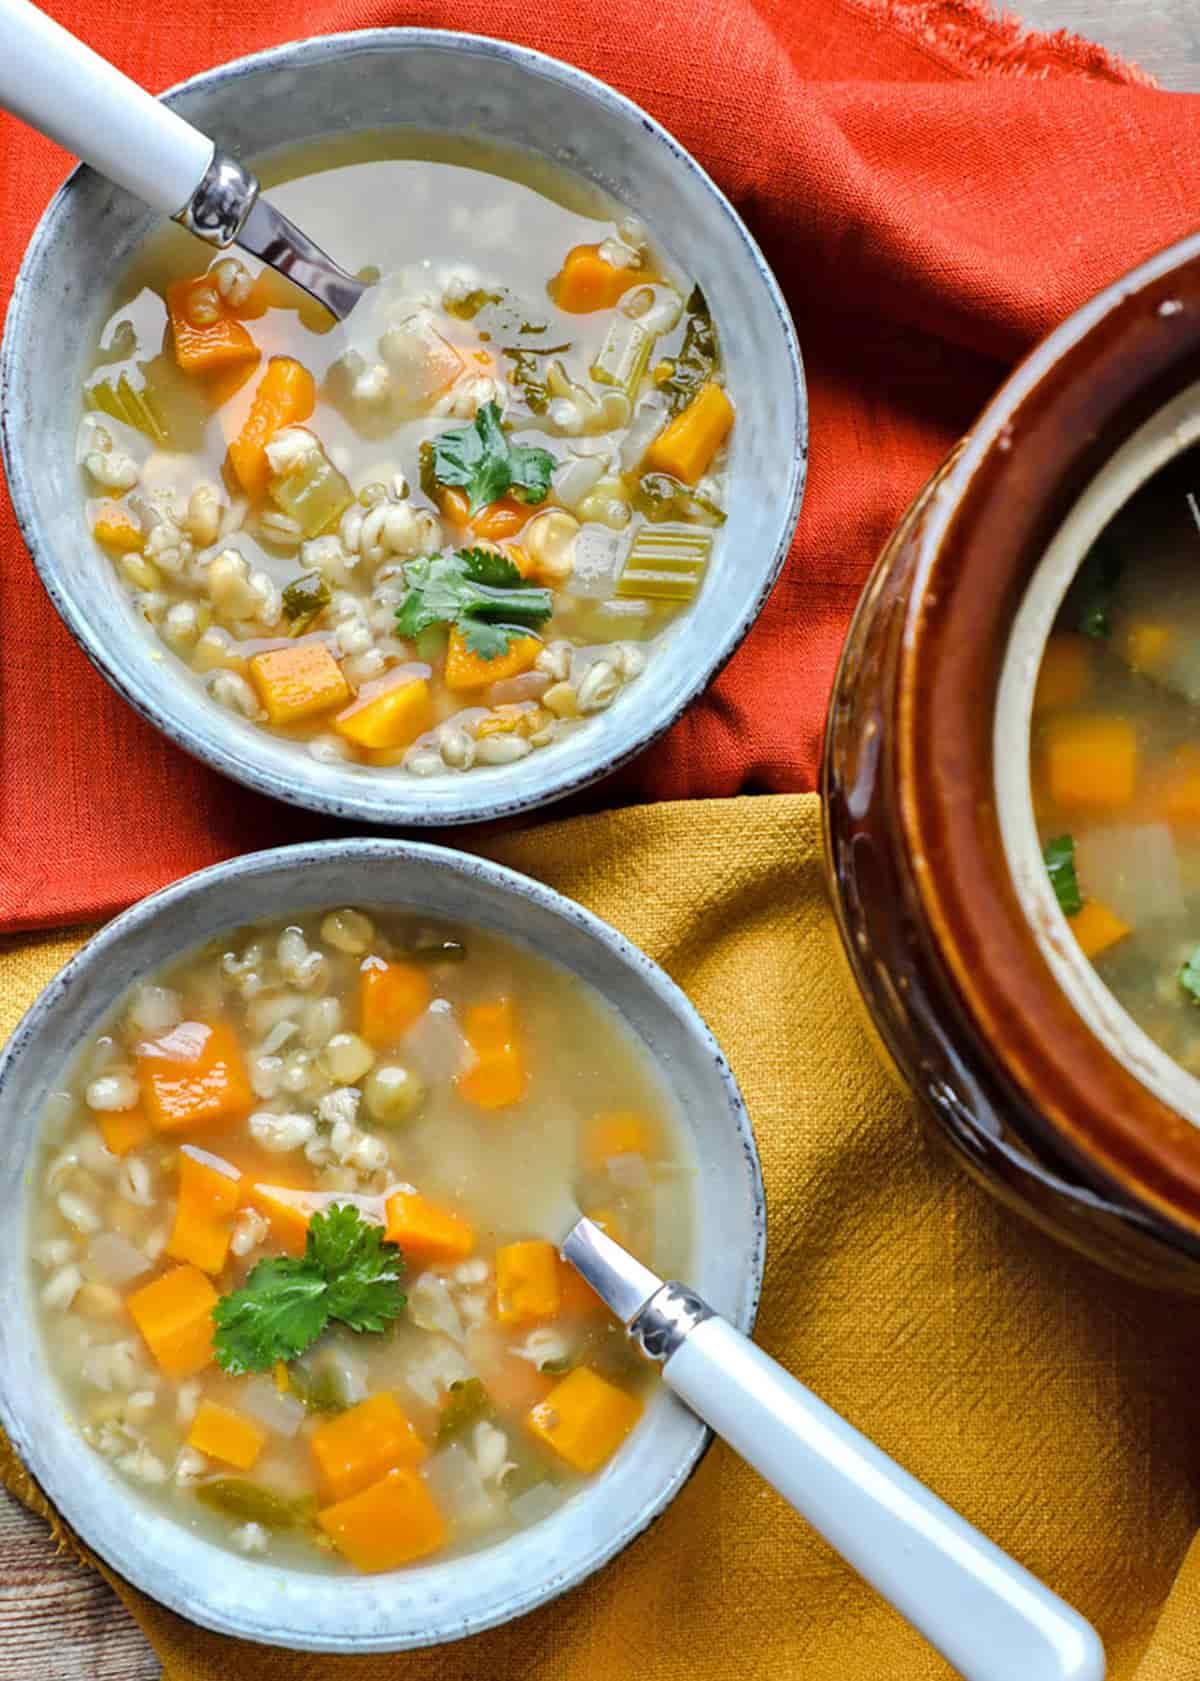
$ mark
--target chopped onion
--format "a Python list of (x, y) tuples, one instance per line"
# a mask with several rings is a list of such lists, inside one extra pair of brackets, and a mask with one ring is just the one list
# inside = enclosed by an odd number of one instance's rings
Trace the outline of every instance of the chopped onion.
[(435, 1455), (424, 1468), (424, 1474), (436, 1502), (444, 1515), (454, 1526), (477, 1531), (493, 1528), (504, 1520), (507, 1503), (485, 1487), (480, 1471), (471, 1455), (459, 1443), (451, 1443)]
[(644, 1157), (635, 1153), (626, 1153), (607, 1158), (605, 1165), (608, 1176), (612, 1182), (623, 1190), (634, 1191), (644, 1188), (649, 1182), (649, 1171)]
[(1076, 839), (1077, 876), (1085, 899), (1093, 898), (1104, 903), (1122, 920), (1136, 929), (1154, 921), (1184, 918), (1185, 906), (1179, 860), (1170, 828), (1161, 824), (1117, 825), (1083, 831)]
[(455, 1342), (462, 1343), (464, 1335), (462, 1321), (445, 1280), (428, 1270), (418, 1277), (408, 1292), (408, 1307), (410, 1318), (422, 1330), (442, 1333)]
[(270, 1430), (285, 1437), (295, 1436), (306, 1415), (304, 1406), (296, 1398), (277, 1389), (273, 1379), (258, 1377), (247, 1381), (239, 1388), (239, 1406)]
[(626, 562), (630, 545), (629, 534), (597, 524), (585, 524), (576, 537), (574, 548), (574, 567), (568, 583), (569, 593), (574, 596), (606, 600), (613, 595)]
[(475, 1066), (477, 1059), (459, 1025), (450, 1001), (437, 997), (409, 1031), (404, 1041), (406, 1050), (426, 1080), (431, 1084), (451, 1081)]
[(100, 1232), (90, 1240), (82, 1268), (85, 1277), (121, 1288), (150, 1270), (151, 1264), (141, 1250), (115, 1232)]

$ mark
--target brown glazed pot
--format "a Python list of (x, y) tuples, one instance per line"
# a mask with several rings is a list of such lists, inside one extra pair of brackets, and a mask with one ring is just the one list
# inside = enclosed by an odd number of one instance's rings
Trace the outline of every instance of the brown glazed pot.
[(839, 929), (855, 980), (890, 1060), (966, 1166), (1009, 1204), (1100, 1261), (1148, 1281), (1200, 1294), (1200, 1110), (1166, 1101), (1116, 1027), (1085, 1018), (1058, 980), (1046, 953), (1055, 936), (1020, 897), (1002, 840), (995, 793), (994, 725), (999, 681), (1015, 613), (1051, 540), (1099, 472), (1171, 400), (1200, 377), (1200, 235), (1154, 257), (1091, 301), (1036, 347), (917, 499), (877, 563), (850, 629), (830, 705), (823, 776), (828, 869)]

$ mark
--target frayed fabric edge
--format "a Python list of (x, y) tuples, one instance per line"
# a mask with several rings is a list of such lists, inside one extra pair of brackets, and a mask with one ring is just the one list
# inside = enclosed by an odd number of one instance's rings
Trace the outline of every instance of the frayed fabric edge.
[(996, 11), (986, 0), (843, 0), (851, 10), (857, 10), (940, 53), (972, 76), (1008, 75), (1047, 79), (1058, 75), (1071, 75), (1123, 85), (1157, 88), (1156, 78), (1100, 45), (1063, 30), (1046, 33), (1029, 29), (1018, 17)]

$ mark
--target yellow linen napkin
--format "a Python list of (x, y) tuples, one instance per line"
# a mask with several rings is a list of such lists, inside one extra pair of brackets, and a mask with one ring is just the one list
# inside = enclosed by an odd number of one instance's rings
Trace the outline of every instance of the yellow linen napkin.
[[(1031, 1230), (973, 1186), (927, 1137), (911, 1105), (882, 1074), (855, 1015), (834, 949), (822, 885), (818, 801), (810, 795), (653, 806), (560, 822), (487, 843), (488, 854), (561, 890), (611, 921), (658, 960), (690, 994), (726, 1049), (756, 1125), (768, 1196), (769, 1252), (758, 1338), (806, 1383), (1096, 1622), (1108, 1646), (1114, 1681), (1191, 1681), (1200, 1675), (1200, 1543), (1186, 1551), (1200, 1521), (1195, 1392), (1200, 1384), (1200, 1328), (1195, 1310), (1116, 1280)], [(569, 1596), (520, 1621), (456, 1645), (401, 1656), (335, 1660), (247, 1648), (193, 1628), (118, 1581), (113, 1584), (161, 1656), (169, 1681), (519, 1681), (780, 1681), (946, 1681), (949, 1669), (767, 1488), (718, 1444), (663, 1519), (612, 1565)], [(0, 945), (0, 1033), (10, 1026), (80, 939), (61, 935)], [(0, 1462), (7, 1485), (33, 1503), (37, 1494), (9, 1453)]]

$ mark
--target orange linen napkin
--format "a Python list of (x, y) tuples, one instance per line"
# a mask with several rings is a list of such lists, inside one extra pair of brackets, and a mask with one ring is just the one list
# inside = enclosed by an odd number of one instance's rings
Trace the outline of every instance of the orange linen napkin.
[[(608, 918), (662, 963), (686, 989), (720, 1038), (746, 1096), (762, 1154), (769, 1215), (768, 1260), (758, 1338), (800, 1378), (1094, 1620), (1109, 1647), (1112, 1681), (1194, 1681), (1200, 1674), (1200, 1542), (1184, 1557), (1200, 1519), (1195, 1393), (1200, 1320), (1177, 1304), (1106, 1276), (1001, 1210), (926, 1139), (909, 1104), (880, 1071), (844, 990), (822, 890), (818, 801), (811, 795), (655, 806), (564, 822), (490, 844), (490, 855), (539, 877)], [(666, 1515), (614, 1563), (564, 1599), (504, 1628), (432, 1651), (344, 1660), (267, 1652), (198, 1631), (118, 1581), (115, 1586), (161, 1657), (169, 1681), (785, 1681), (949, 1681), (949, 1668), (726, 1449), (716, 1446)], [(78, 942), (52, 938), (0, 954), (0, 1034)], [(20, 1491), (20, 1467), (0, 1455), (0, 1472)]]
[[(587, 798), (591, 809), (632, 800), (812, 788), (828, 681), (850, 611), (871, 561), (906, 503), (1020, 353), (1093, 290), (1194, 224), (1200, 197), (1200, 100), (1153, 91), (1097, 49), (1065, 37), (1029, 41), (967, 0), (620, 0), (585, 8), (565, 0), (311, 0), (305, 5), (177, 6), (164, 0), (50, 0), (49, 10), (152, 90), (235, 55), (297, 36), (371, 25), (419, 24), (474, 29), (534, 46), (588, 68), (643, 104), (697, 154), (744, 215), (776, 268), (795, 314), (812, 388), (812, 477), (787, 573), (746, 644), (707, 697), (639, 761)], [(0, 506), (0, 925), (11, 929), (96, 917), (213, 858), (315, 832), (319, 824), (220, 781), (161, 740), (94, 676), (43, 598), (8, 511)], [(0, 302), (35, 221), (66, 165), (63, 154), (0, 116)]]

